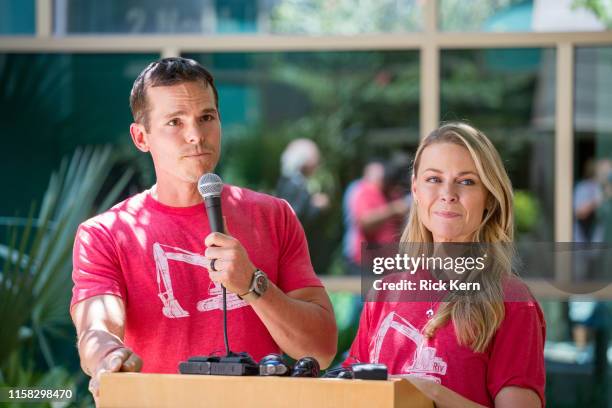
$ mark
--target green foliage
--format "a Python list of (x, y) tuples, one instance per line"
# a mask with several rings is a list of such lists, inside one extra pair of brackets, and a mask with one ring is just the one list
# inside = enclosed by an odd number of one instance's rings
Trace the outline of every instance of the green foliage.
[(329, 292), (330, 299), (333, 305), (335, 318), (337, 323), (338, 331), (338, 352), (331, 367), (342, 362), (344, 359), (343, 353), (349, 349), (356, 335), (358, 329), (362, 305), (360, 295), (356, 295), (348, 292)]
[(501, 11), (527, 2), (524, 0), (472, 0), (468, 1), (462, 0), (438, 0), (439, 4), (440, 26), (444, 31), (480, 31), (484, 29), (484, 25), (488, 19)]
[(532, 232), (538, 222), (539, 214), (539, 210), (538, 203), (534, 196), (530, 192), (518, 190), (514, 194), (514, 200), (515, 222), (517, 230), (520, 233)]
[(414, 0), (395, 1), (391, 0), (368, 1), (342, 0), (331, 1), (325, 0), (284, 0), (272, 11), (270, 20), (272, 32), (279, 33), (320, 35), (327, 34), (353, 35), (363, 33), (418, 31), (422, 25), (422, 17), (421, 6)]
[[(329, 183), (325, 186), (335, 189), (339, 199), (342, 188), (352, 179), (360, 175), (362, 164), (368, 156), (378, 153), (385, 157), (390, 151), (407, 145), (411, 139), (410, 131), (418, 127), (419, 67), (416, 56), (410, 53), (388, 53), (364, 52), (360, 53), (334, 53), (309, 55), (305, 58), (299, 54), (276, 62), (271, 73), (273, 80), (297, 89), (311, 105), (308, 114), (284, 125), (282, 129), (287, 136), (292, 138), (305, 137), (313, 139), (323, 151), (325, 176)], [(388, 128), (402, 128), (404, 135), (403, 140), (386, 144), (375, 139), (372, 135), (373, 131)]]
[(63, 367), (62, 355), (51, 346), (55, 341), (74, 342), (74, 329), (70, 321), (69, 306), (71, 295), (72, 245), (78, 225), (94, 213), (102, 212), (113, 204), (134, 172), (127, 170), (104, 196), (100, 198), (100, 192), (115, 160), (109, 147), (78, 149), (70, 160), (63, 160), (58, 171), (52, 174), (40, 209), (35, 217), (32, 209), (26, 225), (21, 231), (16, 227), (9, 228), (9, 241), (0, 247), (0, 256), (4, 261), (0, 274), (0, 320), (4, 323), (0, 335), (0, 383), (12, 386), (35, 386), (39, 384), (53, 384), (74, 385), (78, 378), (70, 375)]
[(270, 158), (279, 158), (283, 149), (291, 140), (285, 132), (276, 129), (268, 130), (257, 128), (250, 129), (248, 133), (235, 131), (232, 138), (224, 141), (222, 153), (218, 171), (222, 173), (224, 182), (231, 184), (243, 186), (262, 192), (273, 193), (280, 173), (278, 161)]
[(612, 1), (608, 0), (574, 0), (572, 4), (572, 8), (576, 9), (580, 8), (588, 10), (594, 13), (603, 24), (608, 28), (612, 28)]

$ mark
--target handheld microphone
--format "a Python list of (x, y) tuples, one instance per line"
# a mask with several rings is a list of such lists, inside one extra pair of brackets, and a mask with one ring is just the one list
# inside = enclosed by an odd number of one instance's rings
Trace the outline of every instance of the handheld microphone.
[(217, 175), (213, 173), (206, 173), (199, 178), (198, 185), (198, 191), (205, 201), (205, 205), (209, 221), (211, 232), (218, 232), (225, 233), (221, 204), (221, 193), (223, 189), (223, 183), (221, 178)]
[[(206, 173), (199, 178), (198, 185), (198, 191), (205, 201), (205, 205), (211, 231), (225, 233), (222, 211), (221, 202), (221, 193), (223, 189), (223, 183), (221, 178), (217, 175), (213, 173)], [(231, 356), (234, 354), (230, 351), (227, 330), (227, 296), (225, 287), (221, 284), (222, 290), (223, 320), (223, 331), (226, 356)]]

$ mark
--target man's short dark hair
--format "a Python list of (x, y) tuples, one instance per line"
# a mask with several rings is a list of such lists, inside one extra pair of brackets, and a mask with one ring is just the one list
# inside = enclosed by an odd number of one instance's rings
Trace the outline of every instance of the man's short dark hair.
[(149, 87), (164, 86), (170, 86), (186, 82), (198, 81), (202, 83), (206, 86), (210, 86), (213, 92), (215, 101), (215, 105), (218, 110), (218, 95), (212, 74), (194, 60), (178, 57), (160, 59), (150, 64), (142, 71), (136, 79), (133, 85), (130, 96), (130, 106), (135, 123), (143, 123), (148, 132), (149, 126), (149, 119), (148, 115), (150, 110), (147, 100), (146, 92)]

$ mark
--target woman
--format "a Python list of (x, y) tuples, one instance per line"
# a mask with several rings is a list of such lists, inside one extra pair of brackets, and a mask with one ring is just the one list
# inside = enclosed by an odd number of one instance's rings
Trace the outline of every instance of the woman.
[[(412, 178), (412, 192), (414, 201), (402, 239), (402, 243), (431, 243), (458, 242), (503, 243), (491, 246), (497, 267), (488, 268), (479, 278), (483, 289), (470, 296), (451, 296), (445, 303), (434, 300), (419, 302), (367, 302), (362, 313), (359, 330), (345, 365), (358, 361), (386, 364), (390, 374), (404, 376), (435, 402), (437, 407), (539, 407), (544, 405), (545, 374), (543, 352), (545, 325), (541, 309), (525, 287), (511, 272), (511, 254), (500, 247), (512, 248), (513, 233), (512, 188), (498, 152), (483, 133), (465, 123), (449, 123), (440, 127), (422, 141), (415, 156)], [(508, 301), (508, 293), (527, 293), (520, 302)]]

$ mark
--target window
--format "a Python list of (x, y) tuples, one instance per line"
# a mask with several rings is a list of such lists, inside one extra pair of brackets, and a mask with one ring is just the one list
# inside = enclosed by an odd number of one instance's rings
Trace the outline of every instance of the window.
[(116, 33), (139, 34), (146, 33), (250, 34), (257, 33), (270, 34), (315, 35), (337, 34), (342, 35), (369, 33), (418, 31), (421, 26), (421, 2), (414, 0), (404, 0), (360, 1), (358, 8), (352, 0), (330, 2), (318, 0), (275, 0), (271, 1), (255, 0), (232, 0), (228, 1), (208, 0), (184, 0), (172, 2), (161, 0), (116, 0), (93, 2), (54, 0), (55, 14), (54, 32), (58, 35), (85, 33)]
[(441, 53), (441, 121), (466, 120), (483, 131), (493, 141), (503, 160), (512, 182), (515, 194), (515, 221), (518, 239), (528, 241), (552, 241), (554, 236), (554, 117), (555, 51), (550, 49), (492, 49), (488, 50), (448, 50)]
[[(440, 29), (444, 31), (476, 31), (499, 32), (531, 32), (588, 31), (604, 31), (612, 25), (612, 15), (605, 4), (607, 0), (586, 1), (582, 0), (473, 0), (469, 1), (455, 0), (439, 0), (439, 7)], [(604, 11), (603, 15), (596, 15), (597, 8)]]
[(35, 32), (35, 0), (0, 0), (0, 35), (33, 35)]

